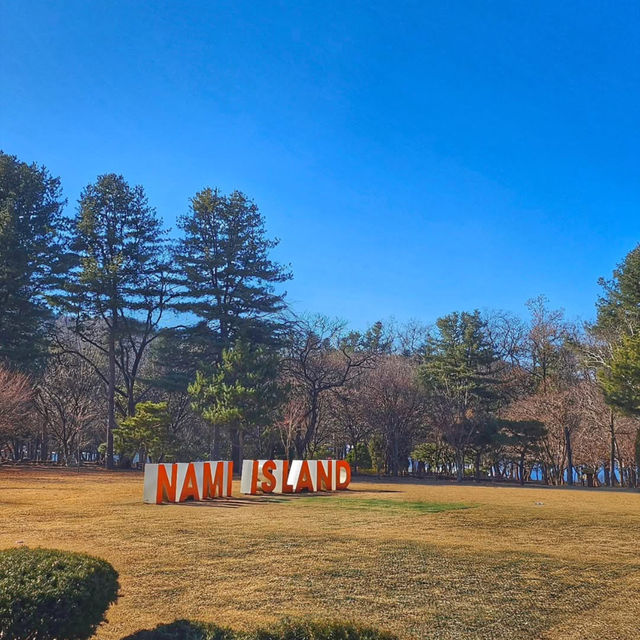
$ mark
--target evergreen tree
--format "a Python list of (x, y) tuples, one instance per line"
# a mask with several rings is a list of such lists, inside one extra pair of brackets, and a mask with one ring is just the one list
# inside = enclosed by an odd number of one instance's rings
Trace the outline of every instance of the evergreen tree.
[[(597, 322), (589, 327), (590, 332), (601, 344), (600, 355), (598, 360), (597, 377), (607, 403), (615, 411), (628, 416), (640, 416), (640, 244), (627, 255), (622, 263), (615, 269), (611, 280), (600, 279), (600, 284), (603, 288), (603, 294), (597, 304)], [(640, 427), (636, 432), (635, 466), (640, 469)], [(613, 453), (611, 467), (613, 471)]]
[[(57, 300), (64, 311), (75, 314), (75, 330), (80, 337), (93, 345), (106, 362), (106, 371), (101, 360), (92, 362), (106, 384), (108, 402), (106, 463), (108, 468), (113, 467), (113, 431), (115, 427), (116, 370), (119, 362), (128, 388), (129, 416), (135, 412), (134, 385), (143, 353), (152, 340), (167, 300), (167, 270), (164, 234), (154, 209), (150, 207), (142, 186), (130, 187), (121, 175), (107, 174), (98, 177), (96, 182), (87, 186), (81, 194), (78, 211), (72, 227), (72, 247), (79, 257), (79, 266), (71, 272), (65, 285), (65, 294)], [(127, 367), (131, 358), (132, 368)]]
[(65, 202), (62, 196), (60, 180), (51, 176), (45, 167), (24, 163), (14, 156), (0, 152), (0, 360), (13, 367), (34, 370), (46, 352), (48, 334), (53, 316), (46, 297), (59, 286), (61, 276), (67, 268), (66, 235), (66, 222), (62, 213)]
[(250, 346), (246, 341), (238, 340), (232, 349), (224, 349), (221, 363), (216, 366), (212, 375), (208, 377), (201, 372), (197, 373), (196, 379), (188, 388), (194, 402), (194, 406), (213, 427), (211, 454), (212, 459), (218, 459), (220, 453), (218, 446), (218, 427), (228, 428), (232, 445), (232, 460), (238, 469), (243, 457), (243, 444), (245, 434), (252, 429), (257, 429), (256, 440), (259, 441), (263, 429), (272, 425), (283, 402), (286, 390), (279, 380), (279, 360), (274, 352), (263, 346)]
[(354, 473), (356, 473), (361, 469), (372, 469), (372, 462), (368, 446), (366, 442), (360, 442), (355, 447), (351, 447), (346, 456), (346, 460), (349, 462), (353, 469)]
[(596, 332), (602, 332), (613, 329), (618, 333), (635, 334), (640, 328), (640, 244), (628, 253), (623, 262), (614, 270), (612, 280), (601, 278), (599, 282), (603, 289), (603, 294), (597, 302), (597, 324), (593, 327)]
[(172, 439), (170, 431), (170, 417), (166, 402), (154, 402), (148, 401), (137, 404), (135, 416), (129, 416), (121, 421), (120, 425), (114, 432), (115, 447), (120, 455), (133, 457), (138, 452), (141, 461), (144, 465), (148, 456), (152, 462), (161, 462), (172, 449)]
[(525, 462), (527, 455), (538, 450), (539, 446), (547, 431), (544, 424), (535, 420), (513, 420), (501, 419), (496, 421), (496, 425), (500, 430), (500, 434), (502, 443), (512, 449), (517, 456), (519, 481), (521, 485), (525, 485)]
[(285, 308), (284, 295), (275, 291), (275, 285), (292, 277), (282, 266), (270, 260), (268, 254), (277, 244), (277, 240), (268, 239), (265, 235), (264, 220), (256, 205), (238, 190), (228, 196), (221, 194), (217, 189), (205, 188), (192, 198), (189, 213), (181, 218), (179, 225), (184, 232), (184, 237), (177, 245), (175, 260), (180, 269), (180, 275), (176, 281), (180, 286), (181, 301), (175, 305), (177, 310), (193, 314), (213, 332), (217, 340), (214, 356), (218, 360), (223, 349), (229, 349), (239, 336), (256, 343), (270, 343), (277, 326), (272, 317)]
[(497, 381), (493, 371), (497, 357), (486, 335), (485, 324), (477, 310), (472, 313), (453, 313), (438, 319), (436, 331), (428, 337), (424, 355), (424, 361), (419, 370), (419, 376), (430, 399), (433, 419), (438, 422), (437, 426), (443, 433), (445, 440), (455, 449), (458, 482), (463, 479), (465, 450), (481, 425), (488, 424), (487, 414), (493, 407), (498, 397)]
[(380, 476), (385, 462), (386, 444), (382, 435), (377, 433), (372, 436), (368, 444), (369, 455), (372, 465), (378, 476)]
[(363, 349), (378, 354), (383, 354), (390, 355), (393, 351), (393, 335), (392, 330), (380, 321), (377, 321), (363, 333), (356, 331), (350, 331), (345, 337), (343, 341), (344, 348), (351, 349)]
[(601, 368), (598, 372), (598, 378), (604, 393), (606, 401), (624, 414), (640, 416), (640, 334), (624, 335), (613, 348), (606, 367)]

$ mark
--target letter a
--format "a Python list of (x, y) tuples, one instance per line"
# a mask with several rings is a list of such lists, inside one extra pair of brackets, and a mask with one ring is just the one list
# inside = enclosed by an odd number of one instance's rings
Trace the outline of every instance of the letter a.
[(200, 500), (195, 468), (192, 462), (188, 464), (188, 465), (181, 492), (179, 502), (184, 502), (190, 498), (196, 501)]
[(298, 481), (296, 488), (296, 493), (302, 492), (301, 491), (306, 488), (308, 491), (313, 492), (315, 491), (312, 477), (311, 472), (309, 468), (309, 464), (307, 460), (303, 460)]

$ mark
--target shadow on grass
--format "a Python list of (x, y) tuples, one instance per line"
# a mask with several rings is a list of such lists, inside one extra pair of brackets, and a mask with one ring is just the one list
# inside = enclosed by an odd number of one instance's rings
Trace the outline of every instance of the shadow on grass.
[[(194, 501), (190, 500), (182, 503), (164, 503), (159, 506), (176, 506), (196, 508), (222, 508), (233, 509), (245, 507), (256, 506), (263, 504), (291, 503), (296, 501), (309, 502), (313, 500), (326, 501), (336, 500), (335, 493), (325, 492), (314, 493), (305, 491), (297, 494), (283, 494), (261, 495), (232, 498), (222, 497), (204, 501)], [(371, 490), (347, 490), (340, 493), (358, 494), (361, 493), (368, 494), (372, 494)], [(376, 493), (398, 493), (398, 491), (388, 490), (376, 491)], [(358, 499), (358, 502), (367, 502), (367, 499)]]
[(279, 498), (261, 497), (243, 498), (228, 498), (224, 497), (203, 501), (188, 501), (180, 503), (166, 503), (160, 506), (178, 506), (186, 508), (219, 508), (234, 509), (246, 507), (257, 506), (264, 504), (273, 504), (290, 502), (289, 498)]

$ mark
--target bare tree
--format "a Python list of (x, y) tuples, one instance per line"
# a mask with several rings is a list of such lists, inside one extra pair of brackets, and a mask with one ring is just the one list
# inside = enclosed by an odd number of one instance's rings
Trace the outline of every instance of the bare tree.
[(564, 483), (564, 473), (566, 469), (566, 482), (572, 486), (574, 479), (573, 439), (582, 423), (580, 395), (576, 386), (582, 377), (575, 347), (579, 339), (577, 328), (565, 321), (563, 310), (549, 310), (547, 298), (540, 296), (527, 302), (531, 316), (520, 365), (527, 372), (529, 379), (529, 392), (531, 396), (519, 399), (512, 411), (522, 420), (537, 420), (545, 425), (547, 433), (541, 446), (546, 458), (545, 472), (553, 484)]
[(396, 476), (407, 468), (409, 457), (415, 443), (416, 436), (426, 424), (426, 407), (424, 394), (418, 382), (414, 363), (408, 359), (400, 356), (387, 356), (378, 362), (378, 366), (367, 375), (363, 385), (364, 391), (362, 401), (364, 405), (363, 412), (372, 431), (381, 434), (387, 446), (387, 462), (390, 472)]
[(82, 449), (94, 439), (99, 428), (100, 404), (103, 399), (99, 392), (101, 386), (92, 366), (80, 359), (68, 355), (53, 357), (37, 387), (35, 406), (49, 436), (57, 446), (57, 452), (67, 466), (75, 459), (80, 465)]
[(361, 376), (349, 385), (337, 389), (329, 396), (328, 413), (333, 429), (334, 438), (346, 449), (348, 448), (353, 451), (353, 463), (354, 471), (358, 471), (359, 462), (358, 455), (360, 447), (367, 441), (373, 430), (372, 422), (368, 418), (368, 401), (369, 395), (366, 391), (366, 376)]
[(320, 316), (296, 318), (290, 323), (289, 339), (284, 360), (284, 374), (290, 386), (292, 396), (298, 400), (302, 407), (294, 424), (290, 424), (290, 438), (298, 456), (306, 455), (317, 434), (322, 403), (328, 393), (344, 386), (353, 380), (374, 364), (376, 354), (348, 341), (343, 322)]
[(11, 453), (12, 457), (17, 460), (22, 456), (22, 442), (30, 433), (32, 425), (32, 405), (33, 391), (30, 379), (26, 375), (0, 367), (0, 457), (4, 448)]
[(431, 327), (416, 320), (409, 320), (407, 323), (397, 329), (395, 341), (397, 347), (396, 351), (401, 355), (408, 357), (416, 357), (424, 347), (430, 332)]

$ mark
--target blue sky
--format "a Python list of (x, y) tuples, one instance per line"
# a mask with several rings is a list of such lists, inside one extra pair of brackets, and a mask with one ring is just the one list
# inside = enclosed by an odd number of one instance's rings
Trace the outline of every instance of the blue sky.
[(296, 309), (338, 315), (358, 327), (384, 317), (430, 321), (454, 309), (501, 308), (523, 314), (526, 299), (544, 293), (571, 318), (591, 318), (598, 293), (597, 278), (607, 274), (640, 239), (640, 4), (636, 2), (418, 2), (106, 1), (37, 2), (29, 0), (4, 0), (0, 5), (0, 148), (27, 161), (38, 161), (60, 176), (72, 206), (82, 187), (101, 173), (114, 171), (143, 186), (169, 227), (186, 210), (188, 198), (205, 185), (246, 191), (265, 213), (269, 232), (282, 240), (275, 256), (291, 265), (296, 278), (286, 287)]

